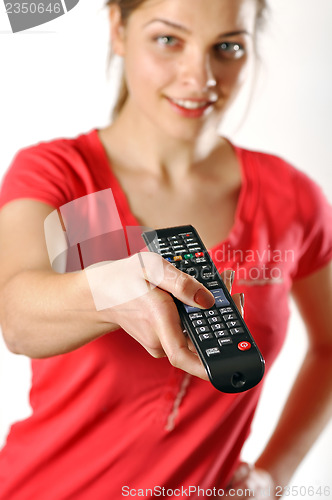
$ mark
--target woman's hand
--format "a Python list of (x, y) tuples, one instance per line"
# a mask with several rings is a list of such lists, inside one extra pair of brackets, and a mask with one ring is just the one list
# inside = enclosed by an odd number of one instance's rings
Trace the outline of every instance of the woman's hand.
[[(266, 471), (245, 462), (241, 462), (235, 472), (230, 482), (226, 491), (230, 497), (236, 500), (246, 498), (254, 498), (257, 500), (262, 500), (268, 498), (272, 499), (275, 498), (274, 492), (275, 488), (275, 485), (271, 475)], [(250, 489), (250, 495), (248, 494)]]
[[(105, 321), (110, 322), (113, 331), (117, 326), (123, 329), (144, 347), (153, 357), (158, 358), (167, 356), (172, 365), (202, 379), (208, 380), (206, 372), (198, 357), (193, 345), (184, 334), (177, 309), (172, 296), (189, 305), (203, 309), (212, 307), (214, 300), (212, 293), (193, 277), (177, 269), (171, 264), (157, 254), (144, 252), (123, 260), (91, 267), (85, 270), (96, 306)], [(224, 276), (225, 283), (230, 291), (233, 273), (228, 271)], [(239, 295), (234, 298), (238, 307), (241, 311), (241, 300)]]

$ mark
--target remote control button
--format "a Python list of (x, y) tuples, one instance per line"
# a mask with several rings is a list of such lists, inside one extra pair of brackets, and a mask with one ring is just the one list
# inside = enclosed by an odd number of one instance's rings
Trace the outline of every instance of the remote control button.
[(196, 263), (194, 264), (201, 264), (207, 262), (206, 258), (202, 257), (198, 258), (196, 258), (192, 260)]
[(214, 331), (220, 330), (225, 328), (225, 324), (223, 323), (219, 323), (211, 325), (211, 329)]
[(223, 329), (224, 330), (220, 330), (214, 331), (214, 334), (216, 338), (223, 337), (225, 337), (229, 335), (229, 332), (227, 330)]
[(173, 261), (181, 261), (182, 260), (182, 256), (181, 255), (177, 255), (173, 257)]
[(200, 308), (187, 305), (188, 304), (184, 304), (185, 309), (187, 313), (198, 312), (200, 311)]
[(206, 320), (204, 319), (198, 319), (193, 321), (193, 326), (195, 327), (202, 326), (206, 325)]
[(185, 233), (180, 233), (179, 235), (183, 237), (193, 237), (193, 232), (190, 231)]
[(251, 343), (250, 343), (246, 341), (243, 341), (238, 344), (238, 349), (242, 351), (245, 351), (250, 349), (251, 347)]
[(196, 252), (195, 255), (195, 257), (200, 258), (200, 257), (204, 257), (204, 252)]
[(203, 318), (203, 315), (200, 311), (199, 313), (195, 313), (189, 314), (189, 318), (192, 320), (197, 320), (195, 319)]
[(191, 267), (187, 269), (186, 272), (188, 274), (191, 276), (192, 276), (197, 279), (199, 274), (199, 270), (198, 269), (194, 267)]
[(196, 328), (196, 330), (197, 334), (208, 333), (210, 332), (210, 328), (207, 326), (203, 326)]
[(184, 256), (184, 254), (185, 254), (187, 250), (183, 250), (185, 249), (181, 250), (175, 250), (174, 253), (175, 255), (179, 255)]
[(163, 253), (161, 252), (160, 254), (163, 258), (168, 259), (166, 258), (171, 258), (173, 261), (173, 254), (170, 252)]
[(187, 253), (184, 255), (184, 259), (192, 259), (193, 258), (193, 254), (191, 253)]
[(213, 316), (208, 318), (208, 323), (211, 324), (220, 323), (221, 319), (220, 316)]
[[(201, 274), (204, 279), (209, 279), (213, 278), (213, 273), (210, 266), (206, 265), (202, 265), (204, 266), (201, 266)], [(197, 263), (197, 260), (196, 261)]]
[(192, 263), (187, 260), (183, 259), (182, 260), (180, 263), (180, 267), (179, 267), (181, 271), (186, 272), (187, 272), (187, 269), (191, 264)]
[(213, 335), (210, 333), (204, 333), (206, 334), (199, 335), (199, 340), (201, 341), (208, 340), (213, 338)]
[(218, 341), (219, 345), (223, 345), (232, 344), (233, 342), (231, 338), (229, 337), (225, 338), (219, 338)]
[(215, 298), (215, 305), (218, 307), (227, 306), (230, 304), (228, 300), (226, 298), (224, 292), (222, 288), (218, 288), (220, 289), (211, 290), (211, 291)]
[(230, 307), (224, 307), (226, 308), (222, 308), (219, 310), (221, 314), (230, 313), (234, 312), (232, 311), (234, 310)]
[(237, 328), (234, 328), (230, 329), (230, 331), (232, 335), (236, 335), (242, 333), (244, 333), (244, 329), (241, 327)]
[(211, 348), (206, 350), (206, 353), (208, 357), (213, 356), (219, 354), (220, 354), (220, 349), (217, 347), (213, 348)]
[(204, 311), (204, 315), (207, 317), (216, 316), (218, 316), (218, 311), (214, 309), (211, 309)]
[(236, 318), (238, 317), (234, 314), (226, 314), (228, 315), (223, 315), (224, 322), (225, 321), (229, 321), (238, 319)]
[(241, 323), (237, 320), (235, 321), (227, 322), (226, 324), (228, 328), (232, 328), (239, 327)]
[(218, 281), (209, 281), (211, 282), (207, 282), (205, 285), (206, 287), (210, 289), (211, 288), (219, 287), (220, 285)]
[(204, 280), (213, 278), (213, 273), (211, 272), (203, 272), (202, 275), (202, 277)]
[(171, 262), (174, 268), (175, 266), (177, 269), (181, 269), (181, 261), (173, 261)]

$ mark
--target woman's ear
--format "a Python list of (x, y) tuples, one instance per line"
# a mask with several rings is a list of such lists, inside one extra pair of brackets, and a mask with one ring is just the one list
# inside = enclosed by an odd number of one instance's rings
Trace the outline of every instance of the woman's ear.
[(115, 4), (111, 4), (109, 8), (110, 29), (111, 33), (111, 42), (112, 52), (119, 56), (124, 56), (125, 49), (124, 48), (124, 36), (125, 28), (122, 20), (121, 13), (119, 6)]

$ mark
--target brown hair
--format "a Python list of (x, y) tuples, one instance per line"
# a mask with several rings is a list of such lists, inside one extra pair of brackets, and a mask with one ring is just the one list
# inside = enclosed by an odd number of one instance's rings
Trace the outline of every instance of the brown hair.
[[(118, 5), (120, 9), (122, 22), (123, 20), (124, 24), (134, 10), (140, 7), (146, 0), (107, 0), (106, 6), (114, 5)], [(113, 119), (117, 116), (121, 110), (128, 96), (128, 91), (124, 75), (123, 74), (121, 81), (116, 102), (113, 109)], [(258, 8), (257, 10), (256, 25), (259, 29), (264, 22), (265, 14), (267, 8), (267, 0), (257, 0)], [(109, 58), (112, 59), (112, 51)]]

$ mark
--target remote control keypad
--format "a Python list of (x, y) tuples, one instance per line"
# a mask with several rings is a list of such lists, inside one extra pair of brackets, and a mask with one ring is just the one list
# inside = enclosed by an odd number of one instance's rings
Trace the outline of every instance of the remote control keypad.
[[(215, 300), (215, 305), (211, 308), (207, 310), (202, 310), (191, 306), (185, 305), (190, 320), (198, 338), (208, 357), (221, 355), (224, 349), (233, 344), (236, 339), (239, 351), (245, 351), (250, 349), (251, 345), (247, 340), (244, 330), (241, 326), (238, 315), (227, 299), (221, 286), (218, 275), (214, 275), (213, 269), (208, 259), (205, 255), (205, 249), (202, 248), (194, 233), (188, 232), (165, 238), (158, 238), (159, 253), (177, 268), (194, 277), (213, 293)], [(211, 345), (214, 338), (218, 346)]]

